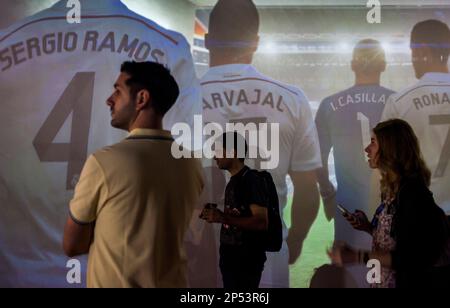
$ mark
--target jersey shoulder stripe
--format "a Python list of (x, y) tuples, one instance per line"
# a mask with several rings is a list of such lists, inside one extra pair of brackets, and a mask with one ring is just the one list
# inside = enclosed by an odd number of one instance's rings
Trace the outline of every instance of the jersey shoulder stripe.
[(450, 84), (421, 84), (417, 85), (411, 89), (406, 90), (403, 94), (397, 94), (400, 96), (396, 98), (394, 96), (394, 102), (398, 102), (399, 101), (406, 96), (415, 91), (422, 88), (429, 87), (450, 87)]
[[(149, 29), (157, 33), (175, 45), (177, 45), (180, 43), (176, 39), (169, 35), (163, 32), (147, 22), (146, 21), (136, 17), (124, 15), (89, 15), (81, 17), (84, 19), (99, 19), (120, 18), (127, 19), (135, 21), (144, 25)], [(57, 20), (66, 20), (66, 16), (58, 16), (54, 17), (47, 17), (31, 21), (13, 30), (0, 38), (0, 44), (15, 33), (26, 27), (30, 26), (34, 24), (46, 21)]]
[(346, 89), (331, 95), (327, 97), (322, 100), (322, 104), (325, 103), (332, 101), (340, 97), (341, 96), (346, 95), (354, 88), (352, 87)]

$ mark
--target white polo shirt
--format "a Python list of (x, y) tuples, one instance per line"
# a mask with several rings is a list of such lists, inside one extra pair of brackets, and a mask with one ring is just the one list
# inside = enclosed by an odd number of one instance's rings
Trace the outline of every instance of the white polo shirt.
[(450, 158), (450, 74), (440, 73), (427, 73), (421, 78), (417, 84), (395, 95), (391, 96), (383, 113), (382, 120), (387, 120), (393, 118), (399, 118), (407, 121), (412, 127), (419, 140), (422, 152), (426, 163), (432, 173), (432, 177), (430, 190), (432, 191), (437, 204), (445, 211), (447, 215), (450, 215), (450, 168), (449, 164)]

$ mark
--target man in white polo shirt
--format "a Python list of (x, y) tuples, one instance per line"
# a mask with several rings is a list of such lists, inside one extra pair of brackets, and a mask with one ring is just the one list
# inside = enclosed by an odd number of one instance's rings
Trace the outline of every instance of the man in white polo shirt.
[(416, 76), (419, 80), (417, 84), (391, 97), (387, 103), (381, 120), (387, 120), (393, 118), (399, 118), (407, 121), (412, 127), (420, 142), (421, 149), (425, 160), (432, 173), (431, 190), (438, 205), (450, 216), (450, 168), (449, 164), (450, 158), (450, 75), (448, 67), (448, 60), (450, 52), (450, 30), (446, 24), (437, 20), (426, 20), (415, 25), (411, 34), (411, 40), (412, 60)]
[(114, 86), (114, 92), (106, 103), (111, 109), (111, 126), (130, 132), (128, 137), (120, 143), (99, 150), (88, 158), (70, 204), (70, 216), (67, 220), (64, 237), (64, 249), (67, 255), (71, 257), (89, 252), (87, 287), (134, 287), (181, 288), (187, 286), (186, 267), (186, 258), (183, 246), (183, 242), (195, 205), (198, 201), (203, 185), (200, 163), (194, 159), (175, 159), (171, 153), (173, 139), (169, 131), (162, 130), (162, 120), (164, 115), (176, 101), (179, 91), (176, 83), (169, 71), (159, 64), (150, 62), (141, 63), (125, 62), (122, 66), (120, 75)]
[[(251, 0), (219, 0), (211, 14), (208, 34), (205, 43), (210, 52), (210, 69), (201, 81), (203, 96), (203, 111), (204, 121), (218, 123), (224, 128), (226, 123), (241, 123), (246, 124), (279, 123), (279, 154), (279, 164), (270, 171), (276, 185), (280, 203), (280, 213), (282, 213), (287, 201), (287, 191), (286, 176), (290, 174), (294, 187), (294, 197), (292, 207), (292, 220), (289, 232), (284, 224), (284, 240), (288, 239), (289, 251), (285, 241), (280, 252), (268, 252), (260, 287), (289, 287), (289, 252), (293, 263), (297, 259), (304, 239), (317, 213), (319, 202), (319, 197), (314, 170), (322, 166), (316, 128), (308, 101), (302, 91), (296, 87), (279, 82), (259, 73), (251, 64), (258, 45), (259, 13)], [(260, 168), (261, 156), (252, 167)]]
[[(50, 8), (10, 26), (0, 33), (0, 91), (2, 99), (2, 111), (0, 117), (0, 212), (0, 287), (63, 287), (80, 286), (66, 281), (66, 275), (71, 268), (66, 267), (67, 259), (61, 250), (60, 241), (66, 209), (63, 205), (69, 201), (88, 155), (103, 146), (122, 140), (123, 132), (109, 128), (109, 115), (102, 104), (108, 97), (121, 63), (129, 60), (158, 62), (168, 67), (180, 87), (180, 95), (176, 103), (168, 112), (163, 121), (163, 128), (170, 130), (174, 122), (192, 122), (193, 114), (201, 114), (201, 96), (188, 43), (181, 34), (163, 28), (157, 24), (131, 11), (119, 0), (81, 0), (81, 24), (71, 24), (67, 22), (67, 0), (61, 0)], [(85, 271), (85, 261), (81, 257), (81, 273)]]

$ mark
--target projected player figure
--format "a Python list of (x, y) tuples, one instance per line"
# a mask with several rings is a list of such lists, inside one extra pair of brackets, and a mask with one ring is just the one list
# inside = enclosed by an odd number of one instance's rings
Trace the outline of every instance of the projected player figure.
[[(367, 164), (364, 150), (370, 143), (371, 130), (380, 120), (386, 101), (394, 92), (380, 85), (381, 74), (386, 70), (385, 52), (378, 41), (371, 39), (366, 39), (357, 43), (354, 49), (351, 67), (355, 75), (355, 85), (350, 88), (324, 99), (319, 108), (316, 119), (321, 149), (323, 168), (317, 171), (317, 176), (324, 205), (328, 218), (335, 217), (335, 240), (345, 242), (351, 246), (360, 249), (370, 249), (372, 240), (370, 236), (364, 233), (355, 233), (338, 209), (337, 204), (341, 205), (352, 213), (356, 210), (369, 211), (370, 185), (372, 171)], [(360, 287), (368, 287), (366, 280), (367, 269), (362, 266), (356, 266), (352, 268), (347, 268), (350, 274)], [(337, 192), (329, 178), (328, 160), (331, 150), (333, 148), (337, 186)]]
[[(67, 257), (63, 256), (60, 243), (66, 212), (64, 205), (68, 203), (88, 155), (103, 146), (117, 142), (125, 135), (118, 130), (111, 130), (108, 124), (110, 115), (103, 105), (109, 94), (120, 64), (129, 60), (158, 62), (168, 67), (180, 87), (180, 97), (164, 119), (164, 128), (170, 129), (175, 122), (192, 122), (193, 114), (201, 114), (200, 86), (196, 77), (189, 45), (181, 34), (163, 28), (157, 24), (131, 11), (119, 0), (81, 0), (81, 24), (68, 24), (67, 19), (67, 0), (58, 2), (52, 7), (15, 24), (0, 32), (0, 91), (4, 110), (0, 113), (1, 139), (7, 146), (0, 146), (0, 178), (7, 179), (4, 191), (8, 192), (0, 204), (0, 210), (5, 214), (0, 216), (0, 286), (29, 287), (71, 287), (65, 282)], [(87, 265), (82, 261), (83, 272)]]
[(437, 204), (450, 216), (450, 169), (449, 165), (450, 155), (450, 75), (448, 67), (448, 62), (450, 51), (450, 30), (446, 24), (437, 20), (426, 20), (415, 25), (411, 34), (412, 61), (416, 77), (420, 80), (415, 85), (400, 92), (390, 98), (383, 113), (382, 119), (387, 120), (393, 118), (399, 118), (407, 121), (413, 128), (420, 142), (421, 149), (426, 163), (432, 173), (432, 177), (430, 189), (433, 193)]
[[(226, 123), (255, 123), (279, 123), (280, 127), (279, 139), (280, 143), (279, 163), (278, 167), (270, 171), (277, 188), (281, 214), (286, 205), (287, 199), (286, 175), (290, 175), (294, 186), (294, 196), (292, 208), (292, 221), (290, 231), (284, 225), (284, 238), (287, 242), (279, 253), (268, 253), (260, 287), (289, 287), (289, 255), (292, 263), (299, 257), (305, 237), (317, 214), (319, 203), (319, 197), (314, 170), (321, 166), (320, 154), (317, 133), (308, 101), (302, 91), (296, 87), (279, 82), (261, 74), (251, 65), (254, 54), (258, 48), (259, 15), (255, 5), (250, 0), (219, 0), (210, 15), (209, 32), (205, 38), (206, 47), (210, 52), (210, 69), (201, 81), (203, 93), (203, 114), (205, 122), (218, 123), (224, 127)], [(249, 166), (258, 168), (261, 160), (248, 161)]]
[[(371, 239), (355, 233), (337, 209), (336, 202), (352, 212), (357, 209), (368, 211), (371, 171), (367, 164), (364, 151), (365, 147), (370, 143), (370, 131), (379, 121), (387, 99), (394, 92), (380, 85), (381, 74), (386, 70), (385, 52), (378, 40), (366, 39), (357, 43), (354, 49), (351, 66), (355, 76), (355, 85), (350, 88), (324, 99), (320, 105), (316, 118), (316, 123), (320, 142), (323, 167), (317, 173), (320, 190), (327, 215), (335, 218), (335, 240), (344, 241), (353, 246), (368, 249), (370, 248)], [(336, 178), (338, 186), (337, 192), (329, 179), (328, 160), (331, 150), (333, 149), (335, 164)]]

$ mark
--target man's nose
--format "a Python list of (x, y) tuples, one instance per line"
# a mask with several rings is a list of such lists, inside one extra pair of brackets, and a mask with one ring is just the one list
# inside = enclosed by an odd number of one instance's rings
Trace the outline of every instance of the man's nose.
[(111, 98), (112, 97), (109, 97), (106, 102), (107, 105), (111, 107), (114, 103), (113, 102)]

